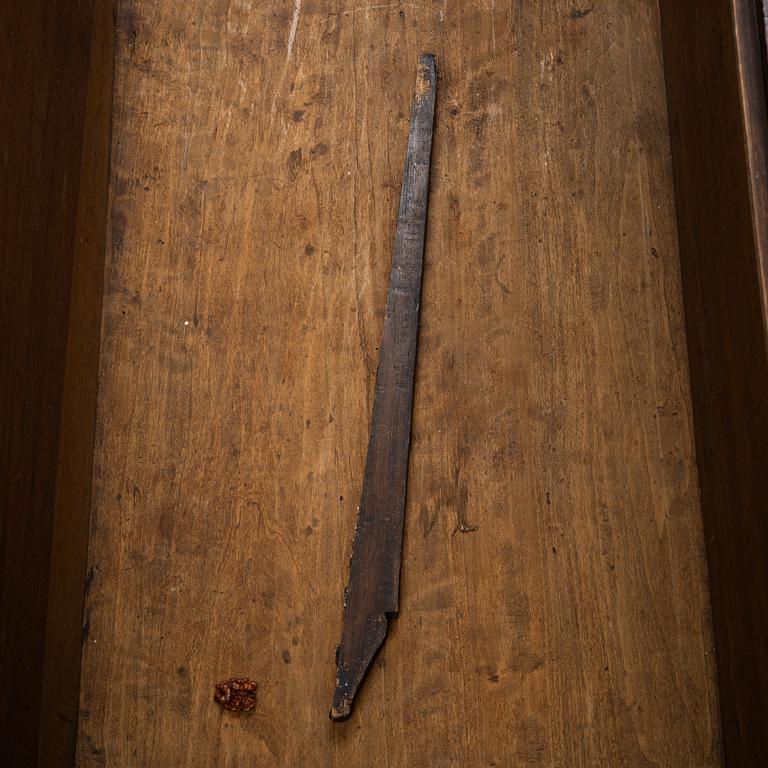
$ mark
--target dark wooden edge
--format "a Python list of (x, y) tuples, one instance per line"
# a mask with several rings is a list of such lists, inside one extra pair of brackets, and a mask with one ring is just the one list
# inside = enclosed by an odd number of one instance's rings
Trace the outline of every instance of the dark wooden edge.
[(768, 449), (768, 338), (766, 319), (766, 270), (768, 211), (766, 204), (766, 105), (758, 10), (755, 0), (715, 0), (694, 5), (673, 0), (659, 0), (661, 18), (692, 394), (720, 695), (724, 757), (728, 767), (768, 765)]
[(73, 766), (79, 706), (81, 646), (87, 640), (88, 628), (82, 625), (88, 549), (94, 436), (95, 432), (103, 285), (106, 244), (114, 71), (115, 2), (95, 0), (94, 6), (74, 256), (67, 348), (65, 362), (52, 537), (39, 744), (39, 766)]
[(760, 18), (758, 23), (760, 28), (763, 58), (764, 76), (764, 81), (767, 90), (766, 95), (768, 101), (768, 0), (759, 0), (759, 4), (758, 9), (760, 14)]
[(85, 585), (106, 223), (114, 54), (113, 1), (34, 0), (4, 5), (0, 12), (4, 43), (0, 48), (0, 143), (5, 154), (4, 180), (0, 197), (0, 338), (0, 577), (0, 751), (5, 766), (73, 766), (78, 706), (82, 608)]

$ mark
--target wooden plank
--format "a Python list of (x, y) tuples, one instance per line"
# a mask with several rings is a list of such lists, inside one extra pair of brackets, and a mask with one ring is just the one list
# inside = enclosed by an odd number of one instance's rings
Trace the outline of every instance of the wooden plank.
[[(657, 5), (606, 0), (598, 5), (456, 2), (369, 6), (313, 0), (272, 4), (124, 0), (119, 13), (111, 216), (102, 359), (79, 753), (80, 765), (487, 766), (719, 765), (717, 704), (693, 441)], [(410, 101), (413, 63), (422, 49), (436, 52), (440, 74), (404, 546), (400, 614), (348, 722), (334, 725), (327, 718), (355, 513), (363, 470)], [(257, 707), (248, 715), (227, 714), (213, 700), (214, 684), (235, 675), (259, 682)]]
[(114, 3), (109, 0), (93, 3), (87, 79), (81, 85), (87, 87), (83, 131), (83, 145), (70, 294), (65, 368), (61, 388), (62, 400), (50, 550), (50, 569), (42, 678), (41, 721), (38, 750), (40, 766), (70, 768), (74, 761), (78, 717), (83, 605), (86, 583), (93, 459), (106, 236), (114, 63)]
[(106, 213), (113, 62), (110, 3), (32, 1), (2, 4), (0, 15), (3, 43), (0, 47), (0, 134), (4, 181), (0, 195), (0, 512), (0, 755), (8, 766), (72, 766), (77, 725), (81, 618), (87, 553)]
[(661, 2), (681, 254), (696, 431), (721, 700), (725, 759), (729, 766), (768, 765), (768, 550), (768, 411), (764, 400), (768, 387), (768, 335), (766, 331), (768, 256), (768, 220), (766, 158), (768, 124), (755, 2), (724, 1), (702, 4), (692, 25), (689, 10), (676, 2)]
[(434, 56), (422, 53), (418, 64), (387, 300), (384, 318), (362, 494), (354, 531), (349, 582), (344, 595), (344, 627), (336, 658), (337, 680), (330, 716), (333, 721), (347, 720), (359, 687), (386, 636), (388, 621), (398, 616), (401, 562), (419, 317), (437, 78)]

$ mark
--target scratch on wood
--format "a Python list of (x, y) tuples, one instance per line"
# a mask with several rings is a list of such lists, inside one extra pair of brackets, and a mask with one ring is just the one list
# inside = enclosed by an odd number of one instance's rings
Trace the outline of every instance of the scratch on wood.
[(352, 9), (335, 13), (331, 13), (321, 19), (314, 22), (310, 22), (310, 26), (325, 24), (335, 19), (347, 17), (354, 17), (355, 14), (364, 13), (367, 15), (370, 12), (392, 10), (396, 9), (401, 12), (403, 8), (411, 8), (415, 5), (412, 3), (392, 3), (390, 4), (382, 4), (356, 7)]
[(293, 12), (291, 22), (287, 46), (287, 52), (286, 61), (289, 61), (291, 57), (297, 29), (300, 14), (302, 5), (302, 0), (294, 0)]
[(592, 12), (593, 8), (588, 8), (581, 10), (574, 7), (570, 11), (569, 15), (572, 20), (578, 20), (586, 17)]

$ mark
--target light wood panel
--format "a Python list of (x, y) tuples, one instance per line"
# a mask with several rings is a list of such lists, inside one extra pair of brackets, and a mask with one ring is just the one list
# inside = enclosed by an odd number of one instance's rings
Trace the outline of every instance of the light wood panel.
[[(385, 3), (286, 2), (122, 0), (119, 15), (111, 201), (79, 747), (80, 766), (512, 766), (718, 766), (717, 703), (690, 406), (658, 17), (656, 3)], [(436, 52), (440, 74), (399, 617), (348, 724), (332, 725), (328, 717), (355, 509), (360, 489), (415, 64), (421, 50)], [(247, 675), (259, 681), (259, 705), (250, 717), (224, 714), (212, 700), (214, 683), (231, 675)]]

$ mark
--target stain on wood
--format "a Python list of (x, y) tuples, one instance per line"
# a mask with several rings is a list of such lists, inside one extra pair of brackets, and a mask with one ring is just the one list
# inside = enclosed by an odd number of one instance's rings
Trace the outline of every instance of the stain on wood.
[(330, 716), (334, 722), (349, 718), (355, 696), (376, 654), (385, 640), (388, 622), (398, 615), (400, 575), (419, 318), (437, 79), (435, 61), (433, 55), (423, 54), (419, 58), (388, 293), (381, 339), (371, 426), (362, 492), (355, 529), (348, 585), (344, 593), (344, 624), (341, 642), (336, 652), (337, 680)]
[[(90, 556), (89, 631), (84, 650), (78, 758), (82, 767), (135, 765), (386, 766), (718, 766), (718, 711), (691, 412), (657, 3), (605, 0), (579, 21), (569, 18), (570, 3), (447, 2), (365, 6), (357, 2), (121, 1), (119, 11), (110, 216)], [(364, 468), (415, 61), (422, 49), (435, 52), (442, 71), (432, 159), (429, 237), (414, 402), (399, 617), (356, 702), (354, 719), (333, 725), (327, 715), (360, 481)], [(229, 718), (211, 703), (211, 684), (230, 670), (246, 670), (259, 684), (259, 704), (251, 717)], [(460, 519), (478, 530), (453, 535)]]

